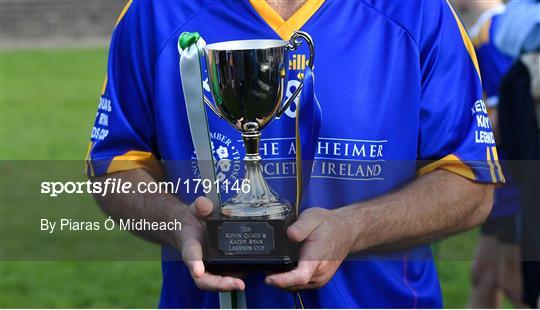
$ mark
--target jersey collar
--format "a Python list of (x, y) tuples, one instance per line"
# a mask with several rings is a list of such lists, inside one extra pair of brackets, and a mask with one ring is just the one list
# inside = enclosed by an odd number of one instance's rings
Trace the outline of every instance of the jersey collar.
[(286, 21), (264, 0), (248, 0), (255, 10), (270, 27), (284, 40), (289, 40), (295, 30), (299, 30), (317, 11), (323, 4), (325, 0), (308, 0)]

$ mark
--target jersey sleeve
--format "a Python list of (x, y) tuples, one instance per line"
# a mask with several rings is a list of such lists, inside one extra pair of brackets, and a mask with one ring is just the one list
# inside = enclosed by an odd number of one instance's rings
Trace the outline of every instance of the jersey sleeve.
[(484, 101), (482, 97), (482, 88), (479, 68), (473, 46), (457, 15), (447, 1), (423, 1), (429, 8), (425, 11), (430, 13), (422, 20), (422, 34), (419, 45), (422, 71), (422, 95), (420, 111), (420, 124), (418, 157), (423, 164), (419, 171), (420, 176), (436, 169), (444, 169), (478, 182), (487, 183), (495, 183), (504, 182), (504, 178), (498, 159), (494, 137)]
[(153, 80), (152, 65), (152, 36), (146, 34), (152, 29), (145, 19), (144, 10), (141, 6), (139, 1), (129, 1), (119, 18), (112, 36), (109, 54), (107, 72), (98, 107), (94, 126), (92, 130), (86, 161), (86, 173), (90, 176), (98, 176), (131, 169), (142, 168), (158, 173), (160, 169), (156, 147), (151, 101)]

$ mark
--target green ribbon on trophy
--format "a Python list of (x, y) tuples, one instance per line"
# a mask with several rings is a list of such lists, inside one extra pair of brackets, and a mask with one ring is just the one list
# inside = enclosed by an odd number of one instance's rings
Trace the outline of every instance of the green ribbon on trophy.
[[(241, 133), (246, 151), (244, 180), (249, 182), (249, 189), (222, 203), (216, 190), (206, 195), (218, 208), (207, 221), (207, 237), (204, 259), (208, 269), (226, 273), (249, 270), (284, 271), (294, 268), (298, 246), (289, 243), (286, 232), (288, 226), (296, 220), (309, 186), (321, 120), (321, 110), (314, 94), (313, 76), (314, 46), (311, 38), (306, 32), (295, 32), (290, 41), (274, 40), (249, 40), (224, 42), (207, 45), (198, 33), (183, 33), (178, 40), (181, 80), (192, 138), (202, 179), (216, 180), (214, 159), (212, 153), (206, 107)], [(296, 159), (297, 175), (296, 198), (293, 204), (281, 198), (269, 187), (262, 174), (259, 146), (262, 129), (277, 116), (281, 116), (300, 95), (296, 108)], [(287, 78), (289, 51), (293, 51), (305, 41), (310, 49), (309, 65), (304, 72), (304, 79), (293, 94), (285, 102), (282, 97)], [(222, 308), (246, 308), (245, 294), (240, 291), (230, 294), (220, 292), (220, 304)], [(206, 58), (208, 74), (214, 105), (203, 95), (201, 58)], [(230, 246), (242, 244), (249, 246)]]

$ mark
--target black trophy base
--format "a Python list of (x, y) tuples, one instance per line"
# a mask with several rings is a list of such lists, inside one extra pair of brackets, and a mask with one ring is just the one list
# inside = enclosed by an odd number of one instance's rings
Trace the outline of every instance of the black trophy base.
[(206, 229), (207, 235), (205, 257), (205, 265), (210, 272), (218, 274), (239, 273), (253, 271), (279, 272), (291, 270), (296, 266), (298, 246), (287, 239), (287, 228), (296, 220), (296, 215), (292, 212), (282, 219), (238, 218), (228, 218), (221, 215), (208, 219)]

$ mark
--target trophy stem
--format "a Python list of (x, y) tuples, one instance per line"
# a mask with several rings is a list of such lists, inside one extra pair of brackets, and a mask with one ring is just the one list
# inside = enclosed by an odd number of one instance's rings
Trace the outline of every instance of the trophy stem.
[(259, 131), (248, 131), (242, 133), (242, 136), (246, 153), (244, 160), (246, 165), (252, 162), (260, 163), (261, 159), (259, 151), (261, 132)]
[(259, 153), (259, 148), (261, 131), (248, 131), (242, 133), (246, 154), (244, 159), (245, 167), (245, 174), (244, 179), (249, 183), (249, 190), (245, 191), (239, 191), (237, 195), (226, 202), (221, 210), (222, 215), (229, 217), (245, 217), (264, 218), (268, 219), (285, 217), (292, 209), (290, 205), (286, 200), (282, 200), (270, 187), (263, 176), (261, 164), (261, 157)]

